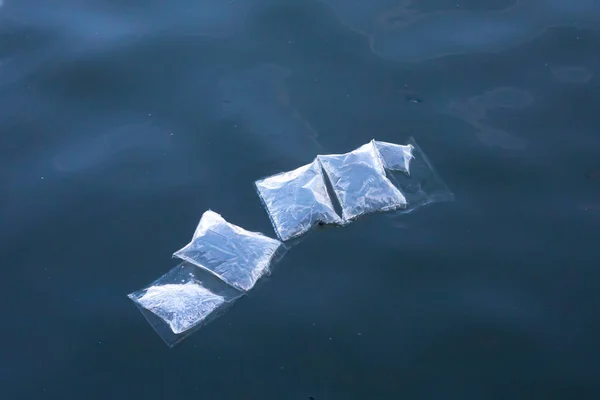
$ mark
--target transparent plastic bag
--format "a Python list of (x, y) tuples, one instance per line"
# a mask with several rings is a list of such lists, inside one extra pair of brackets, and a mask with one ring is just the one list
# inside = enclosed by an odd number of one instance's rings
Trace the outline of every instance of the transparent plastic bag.
[(215, 275), (231, 286), (244, 291), (250, 290), (263, 275), (270, 273), (270, 266), (283, 243), (278, 240), (270, 238), (260, 233), (248, 231), (225, 220), (217, 213), (210, 210), (203, 214), (195, 232), (191, 242), (173, 254), (177, 257), (206, 270)]
[(147, 320), (167, 345), (171, 347), (178, 343), (200, 327), (205, 325), (220, 315), (236, 300), (241, 297), (243, 293), (227, 285), (216, 277), (188, 263), (181, 263), (146, 287), (130, 294), (128, 296), (138, 307)]
[(414, 138), (410, 137), (405, 148), (410, 148), (410, 157), (407, 151), (401, 150), (393, 144), (384, 142), (375, 142), (383, 162), (387, 167), (389, 179), (403, 194), (407, 201), (407, 207), (399, 211), (400, 213), (413, 211), (430, 203), (453, 201), (454, 195), (439, 175), (427, 156), (417, 144)]
[(291, 171), (278, 174), (256, 181), (255, 185), (262, 202), (267, 211), (279, 239), (285, 241), (295, 238), (305, 233), (318, 223), (329, 224), (341, 224), (342, 220), (335, 210), (327, 190), (322, 169), (316, 158), (312, 163), (303, 166)]
[(317, 156), (331, 184), (337, 199), (342, 209), (342, 216), (345, 223), (349, 222), (359, 216), (376, 212), (391, 211), (406, 207), (407, 202), (401, 191), (397, 189), (386, 176), (385, 169), (379, 154), (373, 141), (350, 152), (342, 154), (322, 155)]
[(385, 169), (391, 171), (401, 171), (410, 174), (410, 162), (414, 157), (412, 153), (414, 148), (411, 144), (403, 145), (373, 140), (374, 143), (383, 163)]

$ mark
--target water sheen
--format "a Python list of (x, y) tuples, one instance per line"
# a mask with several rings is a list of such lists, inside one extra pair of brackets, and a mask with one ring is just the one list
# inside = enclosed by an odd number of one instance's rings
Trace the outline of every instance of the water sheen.
[[(600, 391), (599, 301), (600, 153), (600, 3), (595, 0), (285, 0), (0, 0), (0, 246), (4, 324), (0, 365), (3, 399), (274, 399), (552, 399), (597, 398)], [(308, 163), (317, 154), (347, 152), (373, 139), (402, 144), (413, 135), (455, 194), (456, 202), (433, 205), (399, 217), (376, 215), (342, 228), (315, 230), (285, 256), (274, 272), (223, 316), (170, 350), (163, 344), (126, 295), (150, 283), (176, 264), (170, 254), (188, 242), (202, 213), (210, 208), (244, 228), (275, 235), (253, 187), (254, 180)]]

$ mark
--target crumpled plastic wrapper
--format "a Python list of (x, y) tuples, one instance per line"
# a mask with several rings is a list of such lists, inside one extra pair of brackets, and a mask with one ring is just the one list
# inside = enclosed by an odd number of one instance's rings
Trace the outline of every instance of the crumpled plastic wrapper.
[(403, 195), (386, 176), (385, 169), (375, 144), (371, 142), (360, 147), (350, 152), (342, 154), (321, 155), (317, 157), (330, 181), (334, 192), (341, 206), (343, 219), (346, 223), (362, 215), (378, 212), (389, 211), (406, 207), (407, 201)]
[(384, 165), (385, 169), (392, 171), (401, 171), (410, 174), (410, 161), (414, 158), (413, 153), (414, 146), (410, 144), (406, 145), (402, 145), (379, 141), (373, 141)]
[(231, 286), (243, 291), (249, 291), (263, 275), (270, 273), (270, 265), (282, 243), (278, 240), (267, 237), (261, 233), (248, 231), (223, 219), (218, 213), (209, 210), (203, 214), (195, 232), (191, 242), (181, 249), (174, 253), (174, 256), (207, 270), (215, 275)]
[(294, 170), (274, 175), (255, 182), (258, 193), (274, 227), (276, 233), (280, 240), (285, 241), (295, 238), (305, 233), (318, 223), (329, 224), (341, 224), (342, 220), (335, 210), (327, 190), (322, 169), (316, 158), (312, 163), (305, 165)]
[(213, 275), (193, 265), (184, 262), (169, 271), (146, 287), (128, 295), (162, 339), (171, 347), (199, 328), (215, 318), (236, 300), (241, 297), (243, 293), (229, 286)]

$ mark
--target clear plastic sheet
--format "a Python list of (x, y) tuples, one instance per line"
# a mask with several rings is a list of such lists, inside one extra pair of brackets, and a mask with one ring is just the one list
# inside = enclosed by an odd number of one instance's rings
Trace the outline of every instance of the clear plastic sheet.
[(391, 143), (373, 140), (377, 150), (379, 153), (385, 169), (391, 171), (401, 171), (410, 174), (410, 163), (413, 157), (413, 151), (414, 147), (410, 144), (406, 145), (402, 145)]
[(349, 222), (359, 216), (376, 212), (391, 211), (406, 207), (407, 202), (401, 191), (397, 189), (386, 176), (385, 169), (379, 154), (373, 141), (350, 152), (342, 154), (321, 155), (317, 157), (331, 183), (333, 190), (342, 209), (342, 216), (345, 223)]
[(212, 273), (231, 286), (244, 291), (250, 290), (263, 275), (270, 273), (270, 266), (282, 244), (279, 240), (270, 238), (260, 233), (248, 231), (225, 220), (218, 213), (209, 210), (203, 214), (195, 232), (191, 242), (181, 249), (174, 253), (174, 256), (189, 262)]
[(197, 329), (211, 321), (222, 313), (236, 300), (242, 296), (242, 292), (234, 289), (207, 272), (187, 263), (182, 263), (146, 287), (130, 294), (128, 296), (138, 307), (144, 316), (167, 345), (172, 347)]
[(312, 163), (305, 165), (294, 170), (274, 175), (255, 182), (258, 193), (274, 227), (276, 233), (280, 240), (285, 241), (295, 238), (305, 233), (318, 223), (329, 224), (341, 224), (342, 220), (335, 210), (327, 190), (322, 169), (316, 158)]
[[(417, 144), (414, 138), (410, 137), (405, 147), (411, 146), (410, 157), (402, 155), (400, 151), (389, 151), (391, 147), (387, 144), (379, 145), (386, 142), (375, 142), (378, 148), (385, 150), (380, 150), (384, 165), (390, 165), (393, 167), (388, 169), (388, 177), (393, 184), (403, 193), (408, 203), (407, 207), (398, 212), (410, 212), (428, 204), (439, 202), (454, 201), (454, 195), (449, 189), (445, 182), (441, 178), (427, 156)], [(406, 168), (394, 168), (402, 164), (402, 158), (407, 161), (405, 164)]]

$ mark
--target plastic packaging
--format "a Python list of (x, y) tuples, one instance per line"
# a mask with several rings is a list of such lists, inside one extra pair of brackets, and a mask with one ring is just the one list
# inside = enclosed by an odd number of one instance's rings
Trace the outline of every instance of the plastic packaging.
[(413, 151), (414, 147), (410, 144), (406, 145), (402, 145), (391, 143), (373, 140), (374, 143), (386, 170), (393, 171), (401, 171), (410, 174), (410, 163), (413, 157)]
[(373, 141), (345, 154), (320, 155), (317, 157), (331, 183), (333, 190), (342, 209), (342, 217), (346, 223), (362, 215), (377, 212), (390, 211), (406, 207), (407, 201), (403, 195), (386, 176), (383, 163)]
[(206, 270), (215, 275), (231, 286), (244, 291), (250, 290), (263, 275), (270, 273), (270, 265), (282, 245), (280, 241), (266, 236), (257, 232), (251, 232), (228, 222), (217, 213), (209, 210), (203, 214), (194, 234), (191, 242), (173, 254), (177, 257)]
[[(445, 182), (441, 178), (427, 156), (417, 144), (413, 137), (410, 137), (405, 147), (410, 147), (410, 157), (404, 150), (400, 151), (393, 151), (399, 149), (392, 147), (397, 145), (390, 144), (383, 142), (375, 142), (380, 152), (384, 165), (391, 165), (388, 169), (388, 177), (393, 184), (402, 192), (408, 203), (407, 207), (398, 211), (401, 213), (413, 211), (425, 205), (439, 202), (454, 201), (454, 195), (449, 189)], [(404, 158), (405, 168), (401, 167), (403, 162)]]
[(285, 241), (295, 238), (307, 232), (317, 223), (332, 224), (341, 224), (342, 220), (335, 210), (327, 190), (322, 169), (316, 158), (312, 163), (305, 165), (294, 170), (274, 175), (255, 182), (258, 193), (274, 227), (276, 233), (280, 240)]
[[(414, 139), (410, 138), (406, 146), (374, 140), (350, 152), (343, 154), (320, 155), (311, 163), (296, 169), (256, 181), (257, 191), (270, 217), (278, 237), (283, 241), (305, 234), (315, 223), (338, 224), (348, 223), (359, 216), (375, 212), (391, 211), (408, 212), (430, 203), (453, 200), (454, 196)], [(253, 287), (262, 276), (270, 273), (272, 265), (288, 248), (282, 242), (259, 233), (248, 231), (225, 220), (218, 214), (209, 210), (203, 214), (190, 243), (173, 254), (185, 261), (145, 288), (129, 295), (155, 330), (168, 345), (172, 346), (225, 311), (227, 307)], [(342, 218), (336, 213), (333, 202), (336, 198), (342, 210)], [(334, 195), (330, 196), (327, 179), (331, 185)]]
[(130, 294), (128, 296), (138, 307), (147, 320), (167, 345), (172, 347), (197, 329), (211, 321), (223, 312), (236, 300), (241, 297), (243, 293), (230, 287), (211, 274), (187, 263), (182, 263), (146, 287)]

